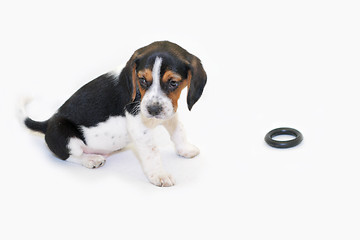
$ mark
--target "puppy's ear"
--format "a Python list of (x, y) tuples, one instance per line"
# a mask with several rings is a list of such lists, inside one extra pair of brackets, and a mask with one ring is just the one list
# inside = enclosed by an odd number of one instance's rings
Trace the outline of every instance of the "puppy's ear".
[(207, 81), (207, 76), (205, 71), (201, 63), (200, 59), (195, 56), (192, 55), (191, 58), (189, 66), (189, 74), (188, 79), (190, 80), (188, 84), (188, 92), (187, 99), (188, 109), (191, 110), (194, 104), (198, 101), (202, 94), (202, 93)]
[(120, 75), (120, 81), (124, 82), (127, 86), (132, 101), (134, 101), (136, 94), (136, 68), (138, 60), (137, 56), (138, 56), (137, 52), (135, 52), (126, 65), (123, 69)]

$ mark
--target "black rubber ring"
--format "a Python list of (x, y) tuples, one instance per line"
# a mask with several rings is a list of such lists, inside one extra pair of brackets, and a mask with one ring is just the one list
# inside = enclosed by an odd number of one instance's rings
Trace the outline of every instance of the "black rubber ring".
[[(297, 130), (292, 128), (279, 128), (272, 130), (266, 134), (265, 139), (266, 143), (272, 147), (279, 148), (290, 148), (296, 146), (301, 143), (303, 139), (303, 135)], [(295, 137), (296, 138), (291, 140), (285, 141), (277, 141), (272, 138), (281, 135), (290, 135)]]

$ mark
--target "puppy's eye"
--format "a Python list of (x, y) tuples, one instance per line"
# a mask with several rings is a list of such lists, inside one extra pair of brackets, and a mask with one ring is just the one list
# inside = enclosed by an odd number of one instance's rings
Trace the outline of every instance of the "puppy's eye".
[(168, 81), (169, 88), (170, 90), (174, 90), (175, 89), (179, 86), (179, 82), (175, 81), (171, 79)]
[(145, 78), (144, 77), (140, 77), (139, 80), (140, 85), (145, 88), (146, 86), (147, 88), (147, 82)]

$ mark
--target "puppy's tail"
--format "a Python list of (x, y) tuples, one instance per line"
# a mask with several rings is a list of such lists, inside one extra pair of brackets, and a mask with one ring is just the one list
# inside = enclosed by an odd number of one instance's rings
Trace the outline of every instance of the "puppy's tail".
[(28, 117), (27, 113), (26, 112), (26, 107), (31, 100), (31, 98), (24, 98), (19, 101), (18, 113), (18, 117), (21, 123), (25, 125), (28, 128), (34, 131), (40, 132), (45, 134), (47, 129), (48, 124), (48, 120), (46, 121), (35, 121)]

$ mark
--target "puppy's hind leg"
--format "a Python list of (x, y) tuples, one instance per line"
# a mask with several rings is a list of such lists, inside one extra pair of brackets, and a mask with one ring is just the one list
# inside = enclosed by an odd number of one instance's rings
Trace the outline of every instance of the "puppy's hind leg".
[(78, 129), (73, 123), (66, 119), (55, 115), (49, 120), (47, 130), (45, 136), (45, 140), (47, 144), (51, 151), (61, 159), (66, 160), (70, 162), (78, 163), (88, 168), (96, 168), (104, 165), (106, 160), (104, 156), (99, 154), (89, 154), (87, 147), (82, 139), (82, 135)]
[(70, 138), (68, 145), (69, 152), (70, 156), (67, 160), (67, 161), (75, 163), (78, 163), (88, 168), (96, 168), (100, 167), (104, 165), (106, 161), (105, 156), (97, 154), (93, 154), (85, 153), (83, 150), (87, 148), (82, 140), (75, 137), (72, 138)]

